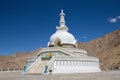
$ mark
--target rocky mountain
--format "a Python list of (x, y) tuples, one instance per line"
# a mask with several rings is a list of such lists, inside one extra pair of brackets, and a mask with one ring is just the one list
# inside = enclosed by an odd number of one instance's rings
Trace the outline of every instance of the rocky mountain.
[[(116, 30), (116, 31), (110, 33), (104, 36), (90, 41), (85, 43), (83, 42), (79, 42), (78, 44), (78, 48), (80, 48), (88, 51), (88, 55), (98, 57), (100, 60), (100, 65), (101, 69), (106, 70), (120, 69), (120, 30)], [(23, 69), (23, 67), (25, 64), (25, 60), (30, 57), (32, 57), (39, 53), (39, 51), (42, 49), (37, 49), (37, 50), (30, 52), (17, 52), (17, 53), (10, 56), (0, 56), (0, 68), (10, 68)]]
[(88, 55), (94, 56), (99, 58), (100, 60), (100, 65), (102, 69), (109, 70), (116, 69), (120, 68), (120, 30), (116, 30), (116, 31), (110, 33), (100, 38), (92, 40), (92, 41), (85, 43), (82, 42), (78, 43), (78, 48), (81, 48), (88, 51)]
[(7, 68), (14, 69), (23, 69), (23, 67), (26, 63), (26, 59), (32, 57), (33, 57), (37, 54), (38, 54), (41, 49), (37, 49), (37, 50), (30, 52), (18, 52), (10, 56), (0, 56), (0, 68), (5, 69), (9, 69)]

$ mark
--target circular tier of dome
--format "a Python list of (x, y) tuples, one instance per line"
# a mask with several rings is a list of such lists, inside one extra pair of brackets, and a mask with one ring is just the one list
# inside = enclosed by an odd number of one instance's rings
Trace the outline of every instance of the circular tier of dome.
[(57, 46), (64, 45), (75, 46), (76, 48), (76, 41), (74, 36), (70, 33), (66, 31), (62, 30), (58, 30), (50, 37), (50, 41), (48, 45), (51, 46)]

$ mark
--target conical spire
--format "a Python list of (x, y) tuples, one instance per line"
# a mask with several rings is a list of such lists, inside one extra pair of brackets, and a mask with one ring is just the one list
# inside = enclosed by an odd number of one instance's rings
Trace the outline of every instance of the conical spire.
[(60, 23), (59, 21), (60, 25), (61, 26), (57, 27), (56, 26), (57, 30), (63, 30), (68, 31), (68, 29), (66, 25), (65, 26), (65, 21), (64, 17), (65, 15), (63, 11), (63, 10), (62, 8), (60, 15)]
[(60, 26), (65, 26), (65, 20), (64, 17), (65, 15), (62, 8), (60, 15)]

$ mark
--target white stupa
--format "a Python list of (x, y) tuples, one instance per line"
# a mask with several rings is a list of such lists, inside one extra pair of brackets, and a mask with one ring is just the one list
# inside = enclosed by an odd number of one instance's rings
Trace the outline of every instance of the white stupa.
[(68, 31), (68, 27), (66, 26), (64, 16), (66, 15), (63, 12), (63, 10), (61, 10), (60, 17), (60, 26), (55, 28), (57, 28), (57, 31), (50, 37), (50, 41), (48, 43), (48, 47), (46, 48), (42, 48), (38, 54), (35, 57), (27, 59), (27, 67), (25, 71), (26, 74), (31, 74), (35, 73), (39, 74), (50, 73), (82, 73), (95, 72), (99, 72), (101, 71), (99, 67), (99, 59), (95, 57), (87, 56), (87, 51), (80, 49), (77, 48), (77, 41), (74, 36), (70, 33)]
[(65, 13), (64, 15), (63, 10), (61, 10), (60, 17), (60, 26), (55, 28), (57, 29), (56, 33), (53, 34), (50, 38), (50, 40), (48, 44), (49, 47), (60, 45), (58, 46), (64, 46), (65, 45), (70, 47), (71, 46), (76, 47), (77, 46), (76, 42), (77, 42), (75, 39), (75, 38), (72, 34), (68, 32), (68, 28), (65, 24), (65, 18), (64, 20)]

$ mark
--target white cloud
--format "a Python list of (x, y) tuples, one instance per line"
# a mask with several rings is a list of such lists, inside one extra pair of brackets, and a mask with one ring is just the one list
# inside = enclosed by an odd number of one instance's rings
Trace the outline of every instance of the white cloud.
[(120, 20), (120, 16), (118, 16), (114, 18), (108, 18), (109, 22), (114, 23), (118, 22)]
[(114, 23), (118, 22), (117, 21), (117, 19), (116, 18), (113, 18), (109, 19), (109, 22)]

